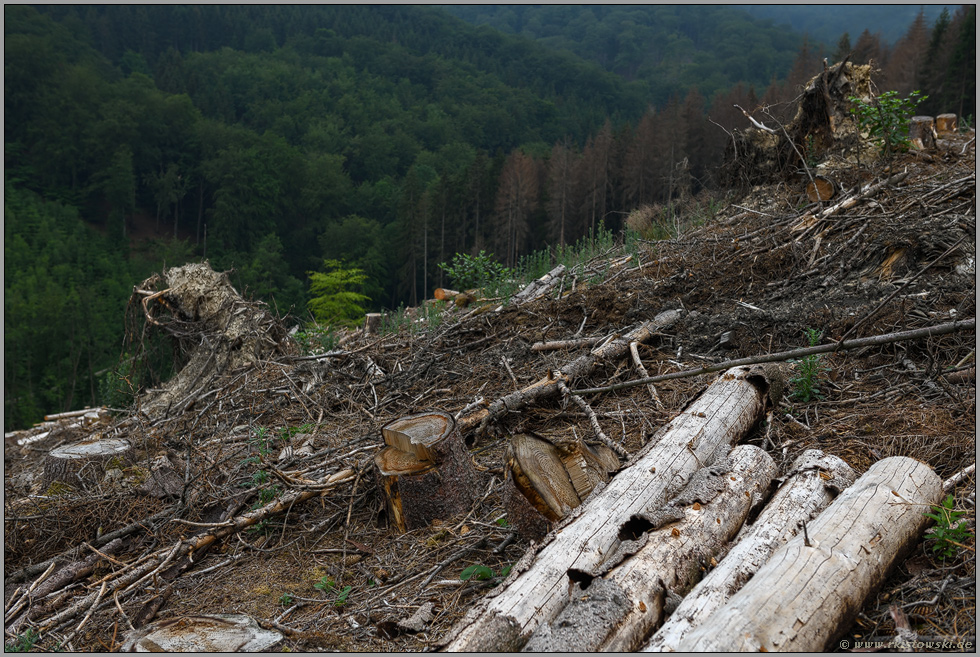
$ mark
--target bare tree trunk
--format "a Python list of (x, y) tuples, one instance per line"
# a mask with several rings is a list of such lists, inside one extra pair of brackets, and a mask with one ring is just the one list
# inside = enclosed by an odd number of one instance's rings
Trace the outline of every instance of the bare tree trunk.
[(814, 522), (776, 553), (737, 594), (678, 645), (678, 650), (699, 652), (778, 651), (818, 652), (831, 648), (834, 640), (848, 628), (867, 598), (882, 584), (891, 568), (917, 541), (928, 522), (922, 511), (939, 502), (943, 482), (928, 465), (907, 457), (890, 457), (878, 462), (843, 493)]

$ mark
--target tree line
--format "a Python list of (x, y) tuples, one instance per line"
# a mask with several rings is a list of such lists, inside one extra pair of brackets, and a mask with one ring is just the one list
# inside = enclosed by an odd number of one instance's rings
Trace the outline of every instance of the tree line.
[[(712, 191), (727, 136), (723, 130), (746, 124), (735, 103), (747, 108), (792, 98), (794, 87), (817, 71), (819, 50), (800, 49), (787, 78), (775, 78), (758, 98), (753, 84), (739, 83), (706, 97), (694, 86), (659, 103), (649, 103), (648, 89), (571, 55), (450, 18), (437, 9), (404, 7), (156, 6), (31, 7), (5, 6), (5, 427), (20, 426), (48, 413), (112, 398), (106, 382), (122, 351), (124, 309), (133, 285), (155, 269), (204, 257), (216, 268), (230, 270), (238, 289), (304, 321), (314, 286), (335, 271), (361, 270), (357, 290), (371, 310), (416, 304), (449, 281), (440, 265), (459, 253), (491, 251), (509, 267), (530, 251), (569, 244), (600, 229), (618, 231), (627, 212), (642, 205), (678, 203)], [(954, 59), (965, 21), (957, 11), (942, 31), (936, 51)]]

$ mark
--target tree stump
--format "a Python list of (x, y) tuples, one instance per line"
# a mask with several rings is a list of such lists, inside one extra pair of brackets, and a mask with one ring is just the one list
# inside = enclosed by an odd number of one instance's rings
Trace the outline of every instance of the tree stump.
[(132, 447), (126, 439), (100, 439), (96, 438), (61, 446), (51, 451), (45, 459), (43, 473), (43, 486), (46, 488), (55, 482), (62, 482), (72, 486), (87, 488), (100, 482), (105, 474), (109, 463), (124, 456)]
[(364, 336), (375, 335), (380, 331), (383, 315), (380, 313), (367, 313), (365, 317), (364, 332)]
[(427, 526), (435, 519), (445, 519), (469, 508), (477, 494), (478, 479), (453, 417), (443, 412), (435, 411), (399, 418), (382, 427), (382, 436), (387, 446), (375, 455), (374, 462), (391, 523), (402, 533)]
[(607, 447), (593, 448), (580, 440), (556, 444), (539, 436), (527, 434), (518, 434), (511, 437), (505, 457), (505, 475), (504, 502), (509, 518), (519, 533), (530, 540), (539, 540), (550, 530), (552, 523), (562, 519), (573, 509), (579, 506), (600, 482), (608, 482), (609, 473), (619, 468), (618, 457)]
[(915, 116), (910, 120), (909, 135), (909, 140), (914, 148), (921, 150), (931, 149), (935, 147), (936, 131), (933, 118), (928, 116)]
[(936, 118), (935, 128), (939, 136), (942, 136), (956, 133), (958, 128), (957, 121), (957, 114), (952, 113), (938, 115)]

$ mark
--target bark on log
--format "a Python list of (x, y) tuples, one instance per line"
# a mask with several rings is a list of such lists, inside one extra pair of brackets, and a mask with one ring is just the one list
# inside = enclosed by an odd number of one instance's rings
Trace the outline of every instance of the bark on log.
[(45, 457), (42, 482), (45, 488), (56, 482), (62, 482), (71, 486), (87, 488), (97, 485), (105, 474), (108, 464), (115, 459), (124, 459), (132, 447), (126, 439), (101, 439), (95, 438), (55, 448)]
[(937, 134), (933, 118), (929, 116), (913, 116), (910, 122), (908, 137), (913, 147), (919, 150), (927, 150), (935, 147)]
[(522, 290), (512, 297), (512, 304), (516, 305), (530, 301), (548, 292), (558, 281), (564, 273), (566, 268), (564, 264), (560, 264), (537, 280), (533, 281)]
[(838, 493), (853, 483), (856, 475), (843, 460), (816, 450), (807, 450), (793, 463), (791, 472), (783, 478), (785, 481), (752, 525), (745, 525), (734, 546), (711, 572), (689, 593), (643, 649), (644, 652), (675, 652), (681, 641), (743, 586), (769, 558), (775, 550), (802, 531), (802, 522), (808, 522), (829, 505)]
[[(591, 373), (601, 362), (618, 358), (627, 352), (631, 341), (644, 342), (650, 339), (655, 333), (676, 323), (682, 317), (682, 310), (669, 310), (659, 314), (652, 320), (644, 323), (627, 334), (608, 341), (565, 365), (558, 373), (568, 382)], [(520, 410), (540, 399), (555, 395), (559, 390), (558, 384), (553, 372), (549, 372), (544, 378), (524, 388), (495, 401), (486, 408), (481, 408), (460, 420), (460, 431), (464, 432), (478, 425), (485, 428), (489, 422), (495, 421), (506, 413)]]
[[(551, 624), (541, 624), (524, 649), (528, 652), (579, 651), (629, 652), (635, 650), (661, 620), (669, 600), (688, 591), (744, 523), (755, 501), (761, 504), (778, 469), (771, 457), (757, 446), (737, 446), (727, 459), (698, 471), (678, 497), (651, 516), (633, 516), (631, 533), (638, 538), (622, 543), (625, 559), (619, 566), (612, 562), (601, 567), (609, 572), (574, 573), (571, 601)], [(601, 594), (594, 600), (593, 587)]]
[(729, 446), (745, 435), (763, 414), (767, 386), (763, 377), (742, 367), (725, 373), (667, 425), (630, 464), (564, 524), (549, 534), (550, 541), (531, 560), (526, 572), (517, 566), (512, 570), (509, 586), (501, 587), (499, 593), (478, 603), (452, 631), (454, 638), (446, 648), (451, 651), (511, 651), (520, 649), (539, 625), (553, 620), (567, 602), (570, 569), (586, 572), (597, 567), (614, 553), (621, 541), (620, 532), (632, 516), (654, 513), (705, 463), (712, 463), (719, 449), (728, 452)]
[(866, 600), (883, 582), (890, 569), (918, 540), (928, 521), (922, 511), (941, 499), (942, 482), (929, 466), (908, 457), (890, 457), (876, 463), (808, 527), (804, 536), (798, 536), (782, 547), (730, 601), (710, 616), (677, 647), (679, 651), (733, 652), (738, 651), (785, 651), (818, 652), (827, 649), (846, 630)]
[(430, 412), (399, 418), (382, 427), (382, 435), (388, 446), (377, 453), (374, 460), (377, 474), (391, 522), (401, 533), (426, 526), (435, 518), (445, 519), (469, 508), (478, 490), (477, 476), (452, 416), (441, 412)]
[(953, 113), (945, 113), (937, 116), (935, 125), (937, 134), (940, 136), (956, 133), (958, 128), (957, 123), (957, 115)]
[(539, 540), (545, 536), (553, 523), (560, 520), (587, 498), (599, 483), (608, 482), (609, 474), (619, 468), (619, 459), (607, 446), (591, 447), (579, 439), (554, 443), (541, 437), (527, 434), (517, 434), (510, 438), (505, 458), (504, 504), (510, 520), (520, 534), (530, 540)]

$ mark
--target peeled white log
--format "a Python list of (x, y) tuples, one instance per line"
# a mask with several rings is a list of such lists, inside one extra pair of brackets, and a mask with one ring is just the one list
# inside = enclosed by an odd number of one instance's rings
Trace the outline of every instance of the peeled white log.
[(819, 652), (827, 649), (848, 628), (868, 597), (883, 583), (892, 566), (916, 543), (928, 521), (922, 512), (940, 501), (942, 481), (929, 466), (908, 457), (890, 457), (878, 462), (844, 492), (815, 521), (806, 525), (806, 535), (798, 535), (775, 553), (753, 578), (720, 609), (712, 614), (677, 647), (678, 651), (698, 652), (779, 651)]
[(802, 522), (809, 522), (828, 506), (839, 492), (852, 484), (856, 476), (852, 469), (840, 458), (815, 450), (807, 450), (795, 461), (785, 481), (752, 525), (743, 526), (744, 534), (715, 568), (689, 593), (643, 649), (644, 653), (675, 651), (682, 640), (741, 588), (771, 556), (773, 552), (802, 531)]
[(747, 433), (763, 413), (767, 387), (761, 375), (741, 366), (727, 371), (667, 425), (630, 466), (617, 474), (603, 490), (595, 492), (566, 525), (559, 527), (549, 535), (552, 539), (530, 562), (524, 571), (515, 565), (509, 583), (494, 597), (487, 597), (477, 604), (452, 631), (453, 640), (445, 647), (450, 651), (518, 651), (538, 626), (555, 618), (568, 601), (569, 569), (587, 572), (597, 567), (613, 554), (620, 541), (620, 531), (633, 515), (651, 514), (665, 505), (667, 498), (676, 493), (699, 468), (712, 461), (720, 447), (725, 451)]
[(529, 652), (575, 652), (596, 651), (627, 652), (635, 650), (661, 620), (668, 596), (685, 594), (744, 523), (755, 501), (762, 501), (778, 469), (770, 456), (759, 447), (744, 445), (735, 448), (723, 463), (700, 470), (682, 492), (653, 518), (633, 518), (634, 533), (642, 531), (645, 520), (651, 528), (640, 536), (629, 550), (636, 552), (601, 576), (603, 587), (596, 586), (600, 580), (573, 573), (577, 582), (569, 603), (552, 624), (541, 624), (524, 649)]

